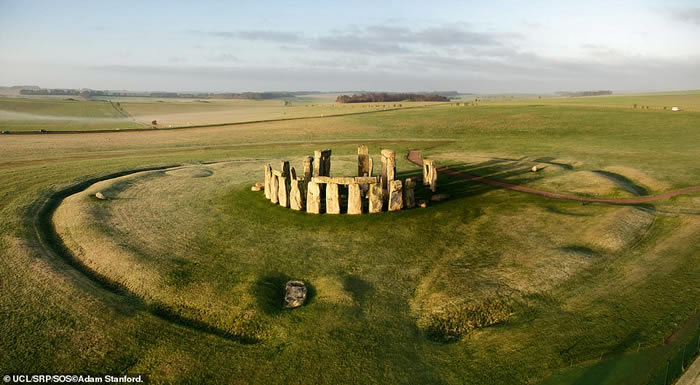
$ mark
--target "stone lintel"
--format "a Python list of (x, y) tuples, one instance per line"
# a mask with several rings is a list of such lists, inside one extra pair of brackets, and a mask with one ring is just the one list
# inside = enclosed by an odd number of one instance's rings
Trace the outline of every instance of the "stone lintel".
[(377, 183), (377, 177), (334, 177), (320, 176), (316, 176), (311, 179), (313, 182), (321, 184), (327, 184), (331, 183), (344, 185), (357, 184)]

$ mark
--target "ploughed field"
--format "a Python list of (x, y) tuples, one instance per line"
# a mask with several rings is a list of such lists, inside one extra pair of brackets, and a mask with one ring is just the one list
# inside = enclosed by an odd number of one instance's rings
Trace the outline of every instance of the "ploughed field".
[[(421, 169), (404, 158), (409, 149), (421, 149), (441, 166), (548, 191), (595, 197), (623, 198), (650, 195), (700, 184), (698, 113), (573, 106), (441, 106), (361, 115), (172, 131), (0, 137), (5, 156), (0, 162), (1, 232), (1, 280), (0, 317), (6, 331), (0, 338), (0, 372), (48, 371), (147, 372), (154, 382), (315, 383), (535, 383), (541, 380), (569, 383), (599, 379), (613, 383), (643, 383), (667, 352), (656, 346), (693, 316), (700, 301), (699, 278), (700, 195), (694, 194), (637, 206), (618, 206), (554, 200), (439, 175), (438, 190), (450, 194), (449, 200), (410, 210), (362, 216), (309, 215), (273, 205), (249, 186), (263, 178), (263, 164), (289, 160), (299, 171), (303, 157), (320, 148), (332, 148), (332, 175), (355, 175), (357, 145), (366, 143), (378, 166), (380, 148), (396, 150), (398, 178), (421, 177)], [(295, 310), (282, 309), (282, 290), (287, 279), (303, 279), (310, 288), (308, 304)], [(48, 218), (40, 206), (57, 191), (88, 181), (52, 200), (56, 211)], [(417, 199), (430, 197), (419, 182)], [(98, 190), (110, 199), (103, 201), (93, 197)]]

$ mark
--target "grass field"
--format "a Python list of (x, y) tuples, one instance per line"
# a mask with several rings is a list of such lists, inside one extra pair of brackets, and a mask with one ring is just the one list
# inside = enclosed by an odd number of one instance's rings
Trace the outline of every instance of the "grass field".
[[(357, 144), (367, 144), (378, 165), (380, 148), (396, 150), (400, 178), (420, 176), (420, 169), (404, 158), (408, 149), (421, 149), (439, 165), (545, 190), (599, 197), (643, 196), (700, 184), (700, 114), (689, 107), (681, 112), (633, 109), (624, 102), (606, 104), (590, 98), (588, 103), (563, 99), (464, 106), (445, 105), (356, 115), (177, 130), (49, 135), (0, 135), (0, 258), (0, 324), (0, 372), (89, 372), (148, 373), (152, 382), (263, 383), (382, 383), (502, 384), (565, 383), (643, 384), (670, 352), (660, 344), (698, 311), (700, 269), (700, 197), (696, 194), (634, 207), (558, 201), (441, 176), (438, 189), (452, 198), (425, 208), (370, 216), (312, 216), (276, 207), (248, 187), (262, 178), (262, 165), (288, 158), (299, 169), (302, 157), (319, 148), (333, 148), (333, 174), (352, 174)], [(279, 289), (289, 277), (308, 281), (312, 294), (308, 305), (292, 311), (281, 310)], [(119, 102), (136, 120), (179, 115), (176, 102), (144, 105)], [(503, 316), (507, 322), (463, 333), (473, 314)], [(186, 113), (202, 117), (233, 113), (213, 102)], [(111, 174), (150, 167), (169, 167), (99, 180)], [(59, 201), (53, 194), (88, 180)], [(700, 104), (700, 94), (682, 95), (687, 105)], [(102, 190), (111, 200), (99, 202), (90, 195)], [(51, 219), (42, 208), (45, 203), (57, 206)], [(648, 105), (663, 105), (669, 101), (661, 96)], [(254, 116), (270, 116), (263, 106)], [(419, 197), (429, 195), (420, 185)]]
[(76, 130), (80, 131), (89, 130), (144, 128), (145, 125), (129, 119), (128, 115), (116, 105), (107, 101), (96, 100), (92, 101), (76, 100), (9, 98), (0, 98), (0, 129), (14, 132), (18, 131), (61, 130)]
[(118, 98), (111, 100), (91, 100), (23, 98), (0, 98), (0, 129), (15, 132), (38, 131), (42, 129), (50, 131), (82, 131), (166, 128), (261, 121), (351, 114), (399, 108), (417, 107), (437, 104), (416, 102), (337, 104), (333, 100), (323, 99), (311, 95), (307, 98), (292, 99), (290, 105), (285, 106), (284, 100), (268, 100), (208, 99), (204, 100), (188, 99)]

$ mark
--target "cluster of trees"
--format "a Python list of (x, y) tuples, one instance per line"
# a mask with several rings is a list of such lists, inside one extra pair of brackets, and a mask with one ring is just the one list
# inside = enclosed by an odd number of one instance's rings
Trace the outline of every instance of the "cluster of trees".
[(614, 93), (610, 90), (598, 90), (596, 91), (587, 91), (565, 92), (557, 92), (558, 95), (571, 97), (594, 96), (606, 95), (610, 95)]
[(243, 92), (241, 93), (229, 93), (213, 94), (215, 98), (230, 99), (244, 99), (263, 100), (272, 99), (287, 98), (291, 98), (295, 97), (297, 93), (293, 92)]
[(167, 98), (198, 98), (205, 99), (209, 98), (232, 99), (248, 99), (261, 100), (285, 98), (293, 98), (305, 92), (253, 92), (231, 93), (189, 93), (167, 92), (138, 92), (116, 91), (97, 90), (85, 89), (47, 89), (36, 87), (24, 88), (20, 90), (20, 95), (53, 95), (80, 96), (86, 98), (97, 96), (142, 97)]
[(337, 97), (336, 102), (341, 103), (355, 103), (378, 102), (416, 101), (420, 102), (433, 101), (444, 102), (449, 101), (449, 98), (435, 93), (427, 94), (405, 93), (384, 93), (366, 92), (368, 93), (354, 94), (352, 96), (346, 95), (341, 95)]

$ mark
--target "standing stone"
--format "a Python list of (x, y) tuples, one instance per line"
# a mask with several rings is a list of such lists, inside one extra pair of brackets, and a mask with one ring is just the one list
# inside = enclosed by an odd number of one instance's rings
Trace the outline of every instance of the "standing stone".
[(313, 176), (330, 176), (330, 172), (331, 164), (330, 160), (331, 156), (331, 150), (326, 149), (324, 150), (318, 150), (314, 152), (313, 171)]
[(364, 145), (360, 145), (357, 150), (358, 154), (358, 172), (357, 176), (363, 177), (364, 176), (370, 176), (370, 160), (368, 147)]
[(322, 168), (321, 161), (322, 155), (320, 150), (316, 150), (315, 152), (314, 150), (314, 156), (312, 164), (313, 170), (313, 175), (311, 176), (322, 176), (321, 173), (321, 166)]
[(429, 180), (430, 188), (432, 192), (435, 192), (437, 188), (437, 182), (438, 174), (437, 169), (433, 161), (431, 161), (430, 164)]
[(278, 176), (274, 174), (272, 174), (270, 180), (271, 180), (270, 187), (270, 200), (273, 204), (277, 204), (279, 201), (278, 197), (279, 187), (279, 183)]
[(313, 175), (313, 158), (307, 155), (304, 159), (303, 163), (304, 171), (304, 176), (305, 180), (309, 181)]
[(303, 178), (294, 178), (291, 180), (290, 201), (290, 208), (294, 210), (303, 210), (305, 206), (304, 202), (305, 194), (305, 184)]
[(269, 163), (265, 165), (265, 180), (264, 191), (265, 197), (266, 199), (270, 199), (270, 189), (271, 179), (272, 173), (271, 166)]
[(290, 172), (290, 162), (288, 161), (281, 161), (280, 164), (280, 169), (284, 177), (289, 176)]
[(382, 188), (381, 183), (373, 183), (369, 185), (369, 213), (378, 213), (382, 212), (383, 204), (383, 199)]
[(385, 149), (381, 151), (382, 159), (382, 168), (381, 172), (382, 182), (382, 189), (389, 189), (392, 181), (395, 179), (396, 168), (395, 163), (395, 153), (390, 150)]
[(423, 185), (430, 185), (431, 191), (435, 193), (437, 186), (437, 174), (438, 176), (436, 165), (435, 167), (434, 161), (425, 159), (423, 161)]
[(388, 211), (398, 211), (402, 209), (403, 205), (403, 193), (402, 182), (399, 180), (394, 180), (390, 182), (389, 191), (389, 196)]
[(429, 169), (432, 162), (433, 161), (431, 161), (427, 159), (423, 159), (423, 185), (426, 186), (430, 184), (429, 179), (430, 181), (429, 174)]
[(307, 213), (320, 214), (321, 208), (321, 193), (319, 184), (314, 182), (309, 182), (307, 185), (307, 190), (306, 209)]
[(288, 176), (282, 176), (278, 177), (279, 182), (278, 187), (278, 200), (280, 205), (284, 207), (289, 207), (289, 189), (290, 185), (287, 184)]
[(326, 214), (340, 214), (339, 184), (334, 183), (327, 183), (326, 186)]
[(330, 176), (331, 166), (331, 149), (321, 150), (321, 160), (323, 164), (322, 167), (323, 176)]
[(354, 183), (348, 185), (348, 199), (347, 214), (352, 215), (357, 215), (362, 214), (362, 196), (361, 191), (360, 184)]
[(414, 208), (416, 203), (415, 200), (415, 190), (416, 183), (410, 178), (406, 178), (403, 188), (404, 198), (403, 196), (404, 203), (404, 207), (408, 209)]

